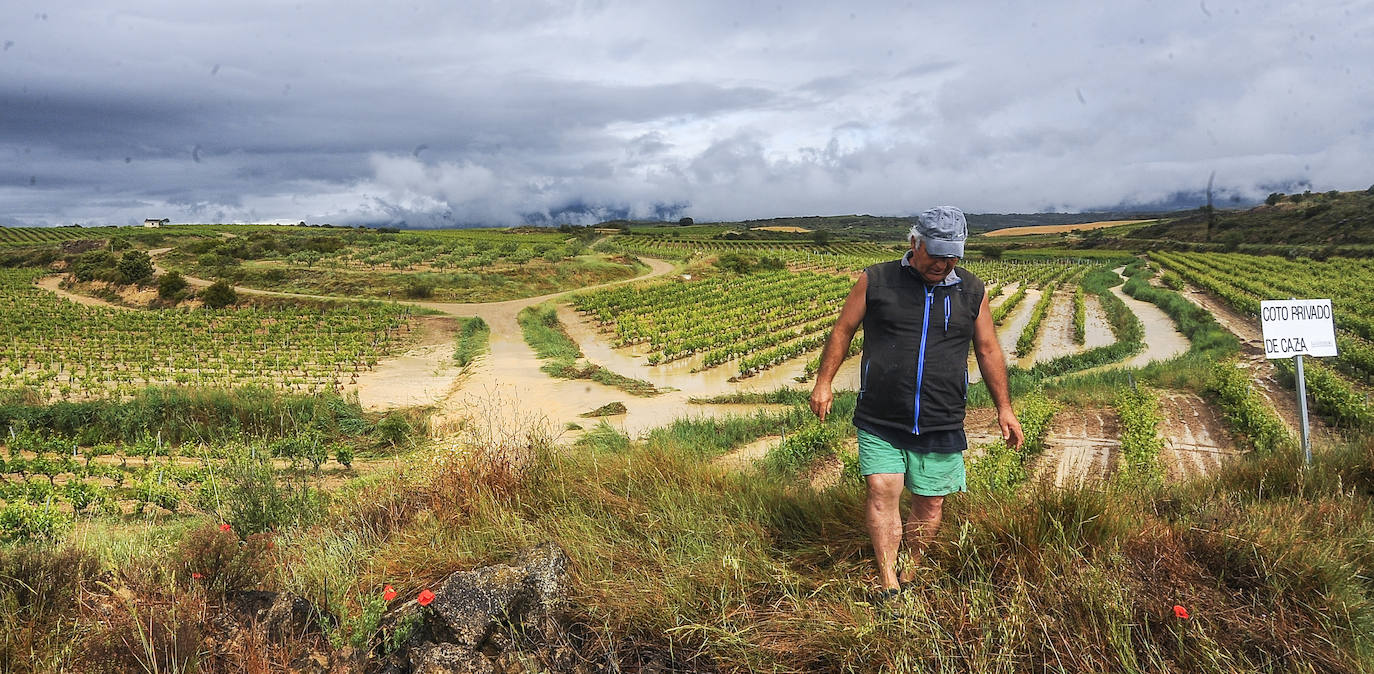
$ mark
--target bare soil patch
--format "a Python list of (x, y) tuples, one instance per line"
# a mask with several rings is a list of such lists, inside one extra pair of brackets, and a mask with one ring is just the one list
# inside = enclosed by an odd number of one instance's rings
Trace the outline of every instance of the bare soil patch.
[(759, 227), (752, 227), (749, 229), (753, 230), (788, 233), (808, 233), (814, 230), (812, 230), (795, 226), (763, 226)]
[(1005, 237), (1038, 234), (1051, 234), (1065, 232), (1090, 230), (1116, 226), (1145, 222), (1149, 220), (1116, 220), (1114, 221), (1100, 221), (1088, 223), (1074, 224), (1028, 226), (1004, 228), (987, 232), (982, 236), (991, 237)]
[(1230, 434), (1216, 409), (1196, 394), (1184, 392), (1168, 392), (1160, 396), (1160, 410), (1164, 418), (1161, 434), (1166, 443), (1159, 457), (1169, 479), (1177, 481), (1211, 474), (1223, 464), (1240, 454)]
[(712, 460), (712, 464), (729, 470), (746, 470), (750, 469), (771, 451), (782, 443), (783, 439), (782, 435), (767, 435), (735, 449)]
[(356, 374), (353, 379), (345, 384), (345, 390), (356, 391), (364, 408), (374, 410), (413, 406), (438, 404), (450, 393), (462, 372), (453, 357), (456, 346), (457, 321), (450, 317), (422, 317), (417, 320), (417, 341), (411, 348), (398, 355), (381, 360), (372, 370)]
[(1120, 446), (1119, 420), (1113, 409), (1061, 409), (1054, 417), (1042, 454), (1035, 459), (1030, 467), (1032, 480), (1061, 489), (1103, 482), (1116, 470)]
[(1083, 347), (1073, 341), (1073, 293), (1064, 288), (1052, 298), (1050, 308), (1041, 324), (1035, 345), (1031, 352), (1022, 362), (1032, 364), (1083, 351)]

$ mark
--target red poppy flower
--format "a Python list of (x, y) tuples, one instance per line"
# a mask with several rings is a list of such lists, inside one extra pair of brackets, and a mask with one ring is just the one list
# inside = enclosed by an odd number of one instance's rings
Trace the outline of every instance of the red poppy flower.
[(417, 602), (422, 606), (427, 606), (437, 597), (434, 593), (428, 589), (425, 589), (420, 592), (417, 598)]
[(1178, 618), (1182, 619), (1186, 619), (1190, 618), (1190, 616), (1186, 609), (1180, 605), (1174, 605), (1173, 608), (1174, 615)]
[(231, 525), (227, 523), (220, 524), (220, 530), (224, 532), (230, 532), (232, 529)]
[(398, 595), (394, 589), (391, 585), (385, 585), (384, 590), (383, 599), (386, 601), (391, 601)]
[(193, 572), (192, 574), (192, 578), (196, 580), (199, 580), (203, 578), (202, 574), (198, 572)]

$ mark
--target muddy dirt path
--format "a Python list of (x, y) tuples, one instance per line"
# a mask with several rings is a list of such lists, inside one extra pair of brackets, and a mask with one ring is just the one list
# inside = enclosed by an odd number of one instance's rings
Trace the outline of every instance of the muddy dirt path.
[[(1153, 361), (1167, 360), (1185, 352), (1190, 347), (1186, 337), (1178, 331), (1173, 320), (1156, 305), (1130, 297), (1122, 289), (1121, 285), (1112, 288), (1112, 292), (1126, 304), (1141, 321), (1144, 327), (1145, 350), (1124, 362), (1126, 367), (1141, 367)], [(1121, 267), (1114, 270), (1119, 276), (1125, 267)]]
[[(738, 374), (738, 368), (733, 361), (699, 372), (692, 372), (700, 365), (701, 357), (687, 358), (655, 366), (648, 366), (644, 350), (631, 347), (612, 347), (613, 333), (602, 330), (595, 321), (583, 316), (566, 304), (559, 304), (558, 315), (569, 335), (577, 344), (589, 361), (619, 374), (651, 382), (660, 389), (673, 389), (689, 397), (707, 397), (736, 392), (770, 392), (782, 388), (810, 390), (815, 381), (797, 382), (795, 378), (803, 374), (806, 365), (820, 350), (807, 352), (751, 377), (731, 383), (730, 378)], [(845, 359), (832, 384), (835, 389), (857, 389), (859, 385), (859, 357)]]
[(86, 306), (101, 307), (125, 311), (134, 310), (129, 307), (115, 304), (99, 298), (70, 292), (59, 287), (66, 275), (47, 275), (39, 278), (36, 283), (37, 286), (70, 301)]
[(1099, 409), (1067, 408), (1059, 411), (1054, 418), (1042, 453), (1034, 458), (1028, 470), (1033, 481), (1059, 488), (1069, 488), (1105, 482), (1116, 469), (1120, 446), (1118, 417), (1113, 409)]
[(1021, 362), (1033, 364), (1051, 360), (1061, 356), (1078, 353), (1093, 347), (1112, 343), (1115, 339), (1095, 297), (1085, 297), (1084, 345), (1075, 344), (1073, 323), (1074, 315), (1073, 292), (1066, 288), (1056, 294), (1039, 331), (1033, 351)]
[(1085, 338), (1084, 349), (1090, 349), (1109, 345), (1115, 341), (1115, 337), (1102, 307), (1100, 299), (1095, 295), (1085, 295)]
[(453, 391), (462, 372), (453, 358), (456, 347), (455, 338), (458, 328), (457, 320), (451, 317), (420, 317), (415, 343), (404, 352), (382, 360), (370, 371), (363, 371), (344, 384), (344, 391), (356, 391), (364, 408), (374, 410), (432, 404), (445, 398)]
[(1161, 433), (1166, 443), (1159, 456), (1169, 481), (1179, 481), (1208, 475), (1214, 472), (1224, 463), (1240, 455), (1225, 424), (1215, 408), (1196, 394), (1189, 392), (1163, 392), (1160, 397), (1160, 411), (1163, 417)]
[[(1263, 354), (1262, 335), (1257, 318), (1244, 315), (1234, 310), (1220, 300), (1195, 287), (1188, 286), (1180, 294), (1193, 303), (1211, 313), (1221, 326), (1234, 334), (1242, 342), (1242, 354), (1238, 365), (1248, 371), (1251, 380), (1259, 391), (1284, 422), (1294, 437), (1299, 437), (1301, 425), (1296, 393), (1279, 384), (1274, 366)], [(1336, 436), (1334, 430), (1320, 418), (1309, 413), (1309, 426), (1312, 440), (1333, 440)]]

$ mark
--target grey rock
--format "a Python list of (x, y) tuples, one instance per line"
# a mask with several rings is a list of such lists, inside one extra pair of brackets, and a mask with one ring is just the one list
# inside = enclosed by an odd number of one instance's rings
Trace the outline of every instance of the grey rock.
[(557, 624), (563, 613), (566, 600), (568, 557), (555, 543), (546, 543), (523, 552), (514, 566), (500, 564), (450, 575), (435, 592), (436, 597), (430, 607), (441, 620), (450, 638), (445, 640), (472, 649), (480, 648), (502, 624), (514, 624), (527, 636), (545, 638), (556, 636)]
[(328, 617), (322, 614), (308, 601), (298, 596), (282, 593), (277, 596), (262, 618), (262, 624), (269, 638), (274, 641), (281, 641), (299, 638), (309, 634), (322, 632), (321, 621), (328, 621)]
[(486, 657), (467, 648), (451, 643), (443, 643), (412, 651), (411, 656), (412, 674), (495, 674), (493, 667)]

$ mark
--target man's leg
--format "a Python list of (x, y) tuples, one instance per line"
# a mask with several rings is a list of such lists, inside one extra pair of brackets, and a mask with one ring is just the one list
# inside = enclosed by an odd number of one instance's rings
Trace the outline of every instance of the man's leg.
[(905, 584), (914, 579), (918, 562), (937, 530), (941, 521), (944, 496), (923, 496), (913, 494), (910, 513), (904, 528), (905, 540), (912, 563), (902, 571), (900, 581)]
[(904, 486), (904, 475), (900, 473), (878, 473), (866, 475), (867, 487), (866, 519), (873, 546), (878, 567), (880, 584), (886, 589), (899, 587), (895, 566), (897, 552), (902, 536), (902, 525), (900, 511), (900, 499)]

